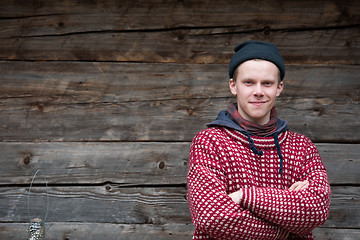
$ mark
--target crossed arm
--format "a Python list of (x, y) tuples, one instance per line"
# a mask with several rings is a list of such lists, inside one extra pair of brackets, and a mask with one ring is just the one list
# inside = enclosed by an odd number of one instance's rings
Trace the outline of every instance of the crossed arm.
[(227, 180), (226, 173), (215, 156), (216, 152), (209, 143), (203, 149), (202, 144), (198, 144), (196, 149), (192, 147), (188, 176), (188, 199), (193, 221), (197, 230), (215, 239), (286, 239), (289, 234), (293, 234), (301, 236), (308, 234), (316, 227), (324, 223), (327, 217), (329, 208), (330, 190), (325, 169), (315, 148), (311, 146), (312, 152), (308, 152), (306, 163), (299, 174), (300, 181), (295, 182), (287, 189), (263, 188), (259, 187), (243, 188), (231, 194), (227, 193)]
[(286, 239), (289, 234), (295, 234), (301, 236), (308, 234), (316, 227), (324, 223), (327, 217), (329, 202), (329, 190), (316, 186), (316, 180), (312, 179), (312, 184), (307, 180), (295, 182), (290, 188), (286, 190), (270, 188), (244, 188), (231, 194), (227, 195), (226, 190), (226, 186), (220, 173), (208, 168), (204, 166), (197, 165), (192, 168), (189, 173), (188, 190), (188, 199), (192, 215), (193, 221), (197, 229), (205, 233), (215, 239)]
[[(300, 181), (296, 182), (290, 186), (289, 190), (292, 191), (297, 191), (305, 189), (309, 186), (309, 181), (307, 180), (303, 180), (305, 181)], [(230, 194), (229, 195), (234, 202), (238, 204), (239, 204), (243, 196), (243, 192), (242, 189), (239, 190)]]
[(188, 173), (188, 190), (187, 197), (189, 204), (193, 222), (197, 231), (201, 232), (202, 236), (209, 236), (203, 239), (224, 239), (255, 239), (259, 240), (272, 239), (286, 239), (289, 233), (275, 224), (258, 217), (249, 210), (244, 208), (239, 204), (235, 203), (226, 193), (226, 183), (224, 182), (225, 176), (217, 170), (203, 165), (192, 165)]

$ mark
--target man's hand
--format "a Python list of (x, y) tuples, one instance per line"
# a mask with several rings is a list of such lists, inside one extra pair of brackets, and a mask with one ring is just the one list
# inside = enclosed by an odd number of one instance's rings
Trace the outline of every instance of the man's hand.
[(241, 199), (242, 199), (243, 193), (241, 189), (237, 191), (230, 194), (229, 195), (235, 203), (239, 204)]
[[(305, 189), (309, 186), (309, 181), (307, 180), (303, 181), (300, 181), (293, 183), (289, 189), (291, 191), (297, 191)], [(239, 204), (243, 196), (243, 194), (242, 189), (239, 190), (230, 194), (229, 195), (229, 196), (235, 203)]]
[(303, 181), (299, 181), (294, 183), (294, 185), (293, 183), (289, 189), (291, 191), (297, 191), (305, 189), (309, 186), (309, 181), (307, 180)]

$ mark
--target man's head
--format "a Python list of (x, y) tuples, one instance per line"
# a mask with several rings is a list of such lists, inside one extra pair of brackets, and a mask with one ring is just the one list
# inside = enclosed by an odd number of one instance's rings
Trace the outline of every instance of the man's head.
[(279, 96), (283, 89), (283, 84), (282, 80), (285, 73), (284, 63), (275, 46), (271, 44), (262, 42), (246, 42), (235, 47), (236, 52), (231, 60), (229, 68), (229, 73), (230, 79), (229, 84), (230, 90), (237, 99), (238, 110), (242, 117), (249, 121), (262, 125), (267, 123), (270, 119), (270, 112), (274, 105), (277, 97)]
[(234, 78), (234, 73), (240, 64), (246, 61), (256, 59), (266, 60), (271, 62), (276, 65), (279, 70), (280, 74), (280, 80), (282, 81), (285, 75), (285, 65), (283, 59), (280, 54), (277, 48), (272, 44), (267, 42), (259, 41), (247, 41), (237, 45), (234, 49), (235, 53), (232, 57), (229, 66), (229, 79)]

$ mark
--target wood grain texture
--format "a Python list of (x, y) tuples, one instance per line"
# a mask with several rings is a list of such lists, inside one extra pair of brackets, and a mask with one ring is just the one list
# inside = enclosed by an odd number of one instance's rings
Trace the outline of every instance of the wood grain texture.
[[(116, 103), (82, 104), (48, 104), (44, 102), (35, 102), (30, 105), (4, 105), (0, 110), (0, 141), (7, 141), (57, 141), (191, 141), (195, 134), (216, 118), (219, 111), (226, 109), (228, 104), (235, 100), (231, 98), (217, 98), (213, 99), (194, 99), (138, 102)], [(351, 130), (357, 128), (360, 124), (360, 105), (343, 99), (333, 101), (332, 99), (302, 98), (304, 99), (285, 99), (276, 106), (280, 117), (288, 121), (292, 130), (306, 135), (316, 142), (359, 142), (360, 132)], [(353, 116), (353, 121), (344, 121), (348, 116)]]
[(223, 27), (232, 27), (233, 31), (240, 32), (262, 31), (267, 32), (272, 30), (279, 31), (286, 29), (306, 29), (338, 27), (359, 24), (360, 18), (360, 5), (358, 1), (352, 0), (344, 2), (334, 0), (320, 1), (303, 0), (287, 1), (275, 0), (270, 2), (265, 0), (247, 1), (222, 0), (224, 1), (208, 0), (199, 2), (195, 0), (181, 1), (164, 0), (160, 1), (142, 1), (124, 0), (120, 2), (115, 0), (77, 1), (73, 0), (67, 1), (49, 1), (43, 0), (30, 4), (25, 0), (19, 1), (3, 0), (0, 7), (1, 21), (6, 28), (0, 29), (0, 36), (5, 37), (56, 35), (90, 32), (150, 30), (171, 29), (211, 28), (216, 29)]
[[(58, 240), (63, 239), (74, 240), (96, 240), (100, 239), (115, 240), (136, 240), (140, 239), (149, 240), (153, 239), (162, 240), (174, 239), (175, 240), (190, 240), (194, 231), (192, 224), (180, 224), (172, 223), (161, 225), (137, 224), (122, 224), (100, 223), (54, 222), (46, 223), (46, 240)], [(316, 240), (357, 240), (360, 233), (360, 230), (356, 229), (341, 229), (325, 228), (321, 227), (314, 230), (313, 234), (314, 234)], [(0, 223), (0, 238), (3, 239), (11, 240), (26, 239), (27, 229), (28, 225), (24, 223)]]
[(72, 143), (0, 143), (0, 161), (4, 165), (0, 170), (0, 182), (3, 184), (25, 184), (29, 183), (36, 169), (43, 169), (47, 177), (49, 184), (102, 184), (109, 182), (122, 184), (153, 185), (176, 184), (186, 184), (186, 179), (187, 165), (190, 143), (162, 143), (158, 142), (150, 143), (141, 142), (127, 143)]
[[(228, 85), (228, 64), (205, 64), (125, 63), (79, 62), (24, 62), (0, 61), (0, 95), (2, 105), (27, 105), (37, 102), (52, 104), (101, 103), (112, 103), (180, 99), (232, 97)], [(326, 65), (313, 66), (309, 65), (286, 65), (286, 75), (284, 81), (285, 87), (281, 97), (298, 99), (305, 98), (329, 98), (329, 102), (338, 99), (344, 99), (350, 102), (358, 103), (360, 99), (360, 84), (358, 80), (359, 66), (353, 65), (340, 65), (336, 66)]]
[(360, 64), (360, 41), (358, 41), (360, 34), (360, 27), (354, 27), (325, 30), (282, 31), (265, 35), (261, 33), (239, 33), (231, 32), (227, 29), (213, 33), (212, 29), (190, 30), (154, 31), (118, 33), (92, 33), (55, 36), (4, 38), (0, 38), (0, 60), (55, 61), (102, 61), (164, 63), (205, 63), (209, 64), (220, 63), (227, 63), (233, 54), (233, 46), (247, 40), (262, 40), (274, 43), (288, 64)]
[[(49, 187), (50, 198), (48, 222), (76, 222), (99, 223), (140, 224), (157, 224), (176, 223), (191, 224), (190, 214), (186, 198), (186, 187), (131, 187), (125, 188), (120, 186), (110, 184), (105, 186), (81, 186)], [(331, 204), (329, 218), (323, 226), (334, 228), (360, 228), (360, 187), (344, 187), (332, 187)], [(0, 189), (0, 216), (3, 222), (15, 223), (18, 222), (28, 222), (27, 205), (27, 198), (28, 194), (27, 189), (21, 188), (10, 188), (4, 187)], [(44, 187), (34, 187), (30, 196), (30, 203), (32, 198), (37, 196), (38, 200), (30, 205), (31, 216), (44, 216), (44, 208), (40, 207), (45, 205), (45, 191)]]
[[(185, 196), (186, 192), (185, 187), (124, 187), (109, 184), (101, 186), (77, 186), (49, 187), (49, 191), (50, 198), (47, 222), (77, 222), (100, 223), (155, 224), (176, 223), (191, 223), (190, 214)], [(28, 222), (27, 204), (28, 196), (28, 189), (20, 188), (8, 188), (4, 187), (0, 189), (1, 200), (0, 205), (0, 216), (3, 222)], [(46, 190), (43, 184), (40, 186), (33, 186), (31, 191), (30, 200), (30, 214), (31, 218), (38, 217), (44, 218), (46, 210)]]
[[(97, 240), (101, 239), (112, 240), (136, 240), (140, 239), (149, 240), (155, 239), (160, 240), (169, 240), (167, 239), (182, 240), (191, 239), (194, 231), (193, 226), (189, 224), (172, 224), (172, 223), (161, 225), (139, 224), (122, 224), (100, 223), (81, 223), (73, 222), (75, 223), (64, 222), (62, 223), (48, 223), (45, 230), (47, 240), (61, 240), (65, 239), (72, 240)], [(19, 223), (10, 223), (4, 224), (0, 223), (0, 238), (11, 240), (26, 239), (27, 235), (27, 225)]]
[[(1, 100), (0, 107), (0, 140), (5, 141), (15, 141), (19, 139), (27, 141), (35, 140), (40, 141), (191, 141), (195, 133), (203, 128), (205, 124), (212, 121), (220, 110), (225, 109), (234, 99), (229, 92), (226, 77), (227, 65), (171, 64), (79, 63), (74, 62), (61, 64), (42, 62), (1, 62), (0, 66), (1, 76), (0, 94)], [(278, 102), (278, 112), (281, 118), (287, 119), (293, 130), (305, 134), (315, 141), (346, 142), (359, 142), (360, 133), (351, 131), (360, 124), (358, 66), (299, 66), (289, 65), (285, 84), (285, 90)], [(353, 116), (353, 121), (347, 121), (349, 116)]]
[[(43, 169), (49, 182), (50, 209), (47, 227), (47, 239), (61, 240), (80, 239), (191, 239), (193, 229), (186, 200), (186, 176), (189, 147), (193, 136), (234, 100), (228, 89), (228, 64), (235, 45), (244, 40), (265, 40), (277, 45), (286, 63), (285, 89), (277, 103), (278, 117), (288, 120), (291, 130), (304, 134), (315, 142), (327, 168), (332, 188), (331, 214), (326, 224), (314, 231), (316, 239), (358, 239), (360, 225), (359, 192), (360, 94), (359, 69), (360, 59), (360, 1), (265, 0), (247, 1), (226, 0), (222, 1), (122, 0), (80, 0), (52, 1), (2, 0), (0, 6), (0, 150), (0, 239), (25, 239), (28, 219), (26, 206), (30, 181), (36, 169)], [(40, 175), (36, 180), (31, 199), (36, 200), (32, 210), (44, 214), (44, 186)]]
[[(37, 169), (43, 169), (49, 184), (94, 184), (115, 183), (125, 185), (147, 185), (186, 184), (187, 165), (190, 142), (178, 143), (167, 142), (162, 143), (158, 142), (148, 143), (141, 142), (127, 143), (76, 143), (0, 143), (0, 161), (3, 165), (0, 169), (0, 184), (5, 185), (29, 184), (33, 175)], [(336, 144), (318, 143), (317, 147), (328, 172), (330, 183), (334, 185), (354, 185), (359, 183), (360, 159), (358, 155), (360, 144)]]

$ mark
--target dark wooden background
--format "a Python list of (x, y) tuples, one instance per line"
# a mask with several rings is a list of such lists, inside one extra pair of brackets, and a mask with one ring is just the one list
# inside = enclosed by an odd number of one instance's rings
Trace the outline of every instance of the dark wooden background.
[(360, 65), (360, 1), (333, 0), (323, 1), (301, 0), (207, 1), (185, 0), (152, 0), (148, 1), (82, 0), (53, 1), (43, 0), (0, 0), (0, 239), (26, 239), (29, 220), (27, 204), (29, 199), (31, 216), (44, 216), (46, 208), (46, 189), (42, 173), (37, 176), (29, 196), (29, 186), (35, 171), (42, 168), (48, 183), (49, 208), (46, 226), (46, 240), (99, 239), (191, 239), (193, 229), (186, 199), (186, 174), (189, 147), (193, 136), (234, 100), (228, 89), (228, 63), (235, 45), (246, 40), (266, 40), (277, 45), (287, 64), (284, 91), (277, 104), (279, 117), (288, 120), (292, 129), (308, 136), (315, 142), (327, 167), (332, 188), (331, 209), (329, 219), (322, 227), (315, 230), (316, 239), (359, 239), (360, 231)]

